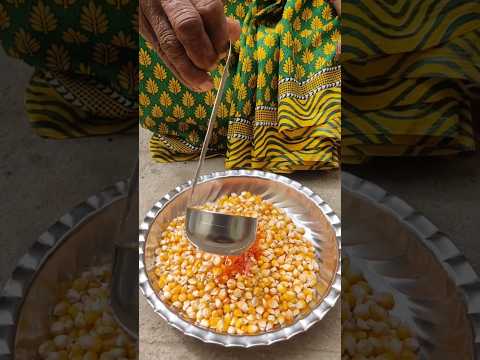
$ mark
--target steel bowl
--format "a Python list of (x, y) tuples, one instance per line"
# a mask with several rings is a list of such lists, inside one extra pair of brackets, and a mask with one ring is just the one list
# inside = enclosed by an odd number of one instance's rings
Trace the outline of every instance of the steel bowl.
[(139, 231), (140, 274), (139, 281), (140, 289), (155, 312), (172, 326), (185, 334), (205, 342), (227, 346), (250, 347), (271, 344), (288, 339), (307, 330), (323, 318), (334, 305), (339, 297), (341, 288), (340, 245), (341, 230), (340, 221), (328, 204), (310, 189), (286, 177), (259, 171), (235, 170), (234, 171), (216, 172), (200, 178), (195, 190), (198, 203), (214, 201), (223, 195), (234, 192), (249, 191), (262, 197), (276, 206), (284, 209), (296, 224), (306, 229), (306, 238), (314, 244), (317, 256), (320, 262), (320, 280), (324, 282), (327, 289), (311, 312), (295, 321), (292, 325), (255, 335), (231, 335), (216, 332), (210, 329), (194, 324), (183, 318), (174, 310), (162, 302), (152, 287), (153, 271), (155, 258), (152, 239), (158, 237), (172, 219), (185, 213), (191, 182), (181, 185), (162, 197), (147, 213)]
[(480, 359), (480, 281), (475, 272), (449, 238), (436, 227), (424, 216), (400, 199), (377, 186), (348, 173), (342, 173), (342, 180), (343, 256), (348, 256), (352, 265), (363, 273), (370, 285), (377, 291), (387, 291), (393, 294), (396, 301), (394, 315), (406, 322), (414, 332), (420, 344), (420, 359), (451, 360)]
[(72, 279), (82, 271), (91, 266), (111, 263), (113, 251), (113, 238), (126, 193), (126, 182), (120, 182), (106, 189), (98, 195), (92, 196), (63, 216), (44, 233), (37, 240), (30, 249), (19, 261), (0, 295), (0, 360), (28, 360), (37, 359), (37, 347), (48, 337), (48, 321), (52, 310), (57, 301), (61, 284)]

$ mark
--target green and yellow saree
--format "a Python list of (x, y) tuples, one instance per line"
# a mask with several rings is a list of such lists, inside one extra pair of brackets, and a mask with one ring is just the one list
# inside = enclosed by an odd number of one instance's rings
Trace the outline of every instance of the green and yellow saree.
[[(225, 9), (226, 15), (240, 20), (242, 27), (241, 39), (235, 44), (236, 60), (218, 116), (218, 123), (211, 142), (210, 155), (224, 154), (226, 169), (240, 168), (261, 169), (285, 173), (299, 170), (330, 169), (339, 167), (341, 103), (341, 69), (335, 61), (336, 45), (340, 38), (340, 23), (332, 5), (326, 0), (256, 0), (245, 1), (231, 0), (226, 2)], [(150, 144), (151, 153), (155, 160), (162, 162), (178, 161), (195, 159), (199, 154), (206, 129), (206, 125), (215, 96), (215, 90), (202, 94), (191, 92), (178, 81), (144, 40), (140, 38), (140, 92), (139, 96), (140, 120), (143, 126), (153, 132)], [(221, 65), (211, 74), (217, 87), (223, 69)]]
[(36, 69), (26, 92), (26, 107), (27, 115), (33, 128), (40, 136), (55, 139), (134, 132), (138, 131), (138, 66), (136, 61), (138, 50), (138, 17), (131, 18), (128, 14), (136, 14), (138, 2), (130, 0), (107, 0), (102, 2), (90, 0), (7, 0), (0, 3), (0, 40), (6, 54), (24, 61)]

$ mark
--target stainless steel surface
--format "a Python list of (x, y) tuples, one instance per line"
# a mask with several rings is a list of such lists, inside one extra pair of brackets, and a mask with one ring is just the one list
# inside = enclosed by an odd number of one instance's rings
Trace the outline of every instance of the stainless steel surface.
[(70, 280), (90, 266), (111, 263), (113, 250), (112, 236), (116, 228), (126, 193), (126, 182), (119, 183), (90, 198), (63, 216), (44, 233), (38, 239), (31, 248), (19, 261), (11, 277), (7, 282), (0, 296), (0, 360), (29, 360), (36, 359), (38, 346), (49, 335), (48, 321), (52, 308), (56, 304), (59, 287), (62, 282)]
[(195, 239), (195, 244), (204, 251), (211, 253), (226, 255), (239, 255), (245, 252), (251, 246), (255, 239), (257, 228), (257, 218), (241, 216), (234, 216), (218, 213), (200, 210), (188, 207), (186, 213), (186, 219), (189, 219), (186, 223), (186, 234), (189, 239)]
[(254, 218), (202, 211), (194, 208), (194, 204), (199, 204), (195, 200), (195, 191), (200, 172), (207, 153), (210, 140), (216, 120), (217, 113), (224, 94), (226, 81), (229, 75), (232, 56), (232, 44), (230, 43), (228, 54), (226, 62), (208, 124), (206, 135), (204, 140), (190, 193), (190, 198), (187, 204), (186, 222), (187, 236), (190, 241), (197, 247), (205, 251), (222, 255), (239, 255), (247, 249), (255, 240), (256, 236), (257, 220)]
[(451, 360), (480, 359), (480, 282), (478, 276), (449, 238), (421, 214), (400, 199), (371, 183), (347, 173), (342, 173), (342, 214), (344, 218), (343, 254), (348, 256), (353, 266), (361, 270), (366, 278), (375, 290), (392, 292), (397, 304), (393, 314), (406, 322), (414, 331), (421, 346), (420, 359)]
[(137, 284), (138, 274), (138, 266), (137, 237), (133, 230), (138, 226), (139, 176), (139, 163), (137, 158), (134, 170), (131, 175), (128, 184), (128, 190), (126, 199), (114, 240), (115, 245), (110, 294), (110, 302), (113, 312), (114, 317), (123, 330), (133, 338), (138, 340), (138, 288)]
[(307, 330), (323, 318), (334, 305), (339, 297), (341, 288), (340, 249), (341, 228), (339, 219), (328, 205), (314, 192), (297, 182), (285, 177), (259, 171), (235, 170), (234, 171), (218, 172), (201, 177), (196, 190), (199, 203), (217, 200), (220, 196), (234, 192), (249, 191), (262, 197), (276, 206), (284, 209), (289, 216), (300, 226), (306, 229), (306, 238), (314, 244), (320, 263), (319, 281), (323, 283), (326, 290), (313, 310), (302, 318), (297, 319), (292, 325), (257, 335), (230, 335), (215, 332), (203, 327), (195, 325), (185, 320), (161, 301), (151, 286), (151, 273), (155, 264), (155, 258), (152, 239), (158, 238), (168, 223), (176, 217), (184, 214), (192, 182), (178, 186), (159, 200), (146, 215), (139, 232), (140, 273), (139, 277), (140, 289), (156, 313), (171, 325), (185, 334), (206, 342), (227, 346), (251, 347), (271, 344), (288, 339)]

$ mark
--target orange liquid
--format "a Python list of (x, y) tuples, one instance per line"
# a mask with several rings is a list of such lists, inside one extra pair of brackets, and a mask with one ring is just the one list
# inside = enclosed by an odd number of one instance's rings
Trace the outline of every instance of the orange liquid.
[(256, 241), (252, 245), (244, 254), (237, 256), (226, 256), (223, 263), (222, 267), (223, 271), (218, 280), (221, 282), (226, 282), (230, 278), (234, 277), (237, 273), (241, 273), (245, 275), (249, 274), (250, 268), (255, 262), (259, 260), (260, 256), (262, 255), (262, 251), (259, 245), (264, 238), (264, 232), (259, 230), (257, 233)]

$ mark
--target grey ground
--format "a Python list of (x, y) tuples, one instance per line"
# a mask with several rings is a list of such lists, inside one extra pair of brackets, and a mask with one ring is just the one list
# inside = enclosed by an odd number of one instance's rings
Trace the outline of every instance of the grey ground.
[[(443, 232), (447, 234), (471, 264), (476, 272), (480, 275), (480, 152), (474, 154), (446, 159), (379, 159), (361, 167), (346, 167), (347, 170), (365, 179), (373, 182), (406, 201), (414, 208), (422, 213)], [(344, 218), (344, 222), (349, 220)]]
[(28, 124), (23, 105), (25, 88), (32, 73), (31, 68), (19, 62), (6, 57), (0, 48), (0, 200), (0, 288), (9, 276), (19, 257), (24, 254), (37, 237), (66, 212), (95, 193), (129, 176), (137, 154), (138, 144), (137, 136), (57, 141), (42, 139), (35, 135)]

